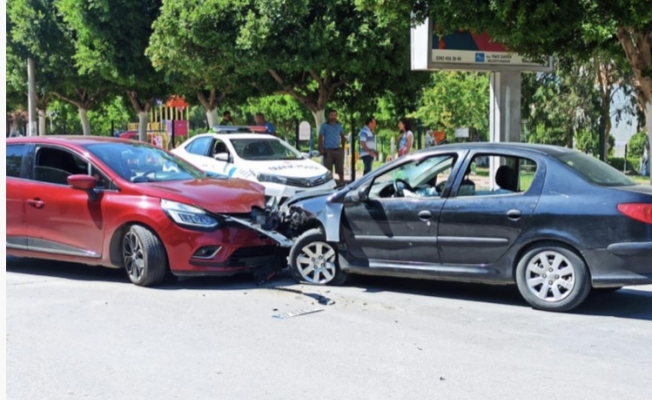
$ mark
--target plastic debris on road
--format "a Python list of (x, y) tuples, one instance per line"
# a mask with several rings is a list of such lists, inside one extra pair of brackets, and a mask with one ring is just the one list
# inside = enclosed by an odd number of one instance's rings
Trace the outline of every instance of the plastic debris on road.
[(322, 308), (317, 308), (319, 309), (303, 309), (295, 311), (286, 312), (281, 314), (273, 315), (273, 318), (281, 319), (285, 319), (294, 317), (304, 315), (320, 312), (326, 310)]

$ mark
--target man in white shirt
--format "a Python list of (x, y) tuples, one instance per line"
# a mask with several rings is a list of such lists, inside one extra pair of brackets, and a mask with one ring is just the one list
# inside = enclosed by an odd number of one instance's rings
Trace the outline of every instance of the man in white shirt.
[(372, 116), (365, 121), (365, 125), (361, 130), (359, 134), (360, 148), (360, 158), (362, 159), (364, 166), (364, 170), (363, 174), (365, 175), (372, 171), (373, 160), (377, 157), (376, 146), (376, 140), (373, 131), (376, 127), (377, 123), (376, 118)]

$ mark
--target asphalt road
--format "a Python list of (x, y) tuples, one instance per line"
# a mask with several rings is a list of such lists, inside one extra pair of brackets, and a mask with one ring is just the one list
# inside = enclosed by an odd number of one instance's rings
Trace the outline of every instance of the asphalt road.
[[(390, 279), (360, 278), (347, 287), (329, 288), (294, 285), (283, 276), (261, 287), (254, 286), (250, 277), (186, 280), (153, 290), (130, 285), (122, 271), (7, 258), (7, 395), (9, 399), (366, 399), (645, 399), (652, 393), (652, 286), (625, 289), (615, 294), (593, 295), (585, 305), (571, 315), (537, 312), (525, 305), (514, 287), (496, 287)], [(279, 313), (319, 307), (324, 311), (283, 319), (273, 318)], [(336, 302), (331, 305), (319, 305), (319, 295)]]

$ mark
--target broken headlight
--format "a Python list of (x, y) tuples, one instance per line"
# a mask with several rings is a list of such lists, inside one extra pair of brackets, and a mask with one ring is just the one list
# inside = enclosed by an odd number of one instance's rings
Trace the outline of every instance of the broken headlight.
[(262, 173), (257, 175), (257, 178), (259, 182), (264, 182), (281, 184), (285, 185), (287, 181), (287, 178), (275, 175), (263, 174)]
[(162, 199), (161, 204), (162, 209), (166, 212), (175, 223), (183, 226), (208, 229), (217, 227), (218, 223), (217, 220), (210, 216), (202, 209), (181, 203)]

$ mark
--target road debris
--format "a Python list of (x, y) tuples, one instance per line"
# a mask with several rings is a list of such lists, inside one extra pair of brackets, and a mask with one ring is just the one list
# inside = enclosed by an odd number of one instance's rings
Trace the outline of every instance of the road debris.
[(294, 289), (286, 288), (274, 288), (272, 289), (283, 291), (300, 294), (311, 298), (315, 299), (319, 304), (329, 306), (335, 304), (335, 301), (318, 293), (306, 293), (302, 291)]
[(288, 312), (281, 314), (273, 315), (273, 318), (281, 319), (285, 319), (294, 317), (304, 315), (320, 312), (326, 310), (322, 308), (318, 308), (316, 309), (303, 309), (295, 311)]

